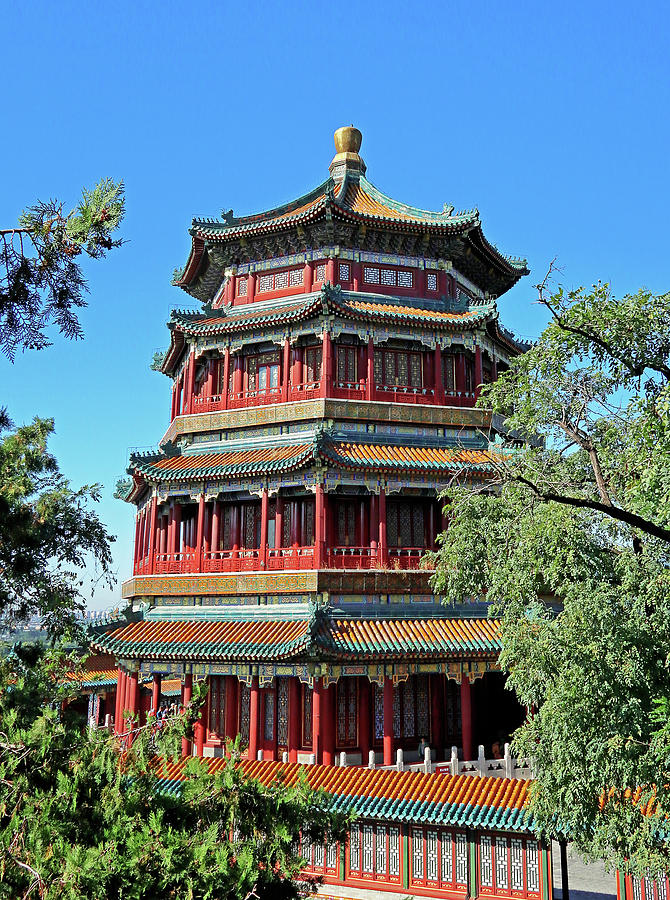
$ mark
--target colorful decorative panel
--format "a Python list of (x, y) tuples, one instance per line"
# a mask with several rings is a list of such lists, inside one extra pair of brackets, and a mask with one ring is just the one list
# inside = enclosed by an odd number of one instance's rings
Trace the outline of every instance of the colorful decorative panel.
[(415, 687), (414, 680), (412, 679), (401, 684), (402, 702), (403, 709), (402, 712), (402, 736), (405, 738), (416, 737), (415, 724), (415, 695), (414, 691)]
[(383, 687), (375, 682), (374, 687), (374, 717), (375, 739), (379, 741), (383, 739), (384, 716)]
[(393, 733), (395, 738), (399, 738), (402, 736), (401, 725), (401, 686), (398, 684), (394, 684), (393, 689)]
[(303, 693), (303, 746), (312, 747), (312, 692), (307, 685), (301, 685)]
[(424, 675), (417, 675), (414, 679), (416, 687), (416, 712), (417, 736), (429, 739), (430, 733), (429, 699), (428, 682), (428, 677)]
[(243, 744), (248, 744), (249, 738), (250, 712), (250, 691), (249, 687), (246, 683), (241, 681), (239, 684), (240, 708), (240, 737)]
[(275, 695), (274, 690), (268, 690), (264, 692), (264, 740), (270, 742), (274, 742), (275, 710)]

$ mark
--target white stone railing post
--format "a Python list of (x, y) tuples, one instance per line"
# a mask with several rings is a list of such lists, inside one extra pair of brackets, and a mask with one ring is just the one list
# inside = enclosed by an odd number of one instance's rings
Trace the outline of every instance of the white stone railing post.
[(374, 749), (369, 751), (368, 760), (368, 768), (373, 769), (375, 768), (375, 753)]
[(432, 772), (432, 768), (431, 751), (429, 746), (424, 749), (424, 761), (423, 765), (425, 774), (429, 774)]
[(289, 759), (288, 752), (283, 750), (282, 755), (282, 763), (288, 763)]
[(513, 778), (513, 760), (511, 754), (511, 749), (509, 743), (504, 743), (504, 759), (505, 777), (509, 779)]
[(451, 751), (450, 767), (450, 771), (452, 776), (457, 776), (459, 773), (459, 767), (458, 750), (456, 746), (452, 746)]
[(310, 765), (315, 765), (316, 761), (316, 756), (314, 753), (310, 753), (312, 754), (309, 754), (308, 763)]
[(396, 768), (398, 772), (403, 771), (404, 767), (404, 756), (402, 748), (398, 748), (396, 755)]
[(339, 758), (339, 763), (341, 767), (346, 767), (347, 765), (347, 755), (345, 751), (341, 751)]
[(484, 776), (486, 773), (486, 763), (484, 746), (479, 744), (478, 749), (477, 769), (480, 776)]

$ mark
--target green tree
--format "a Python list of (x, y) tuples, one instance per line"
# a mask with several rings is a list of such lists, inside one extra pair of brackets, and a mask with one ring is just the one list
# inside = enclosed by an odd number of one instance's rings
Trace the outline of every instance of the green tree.
[(16, 228), (0, 229), (0, 351), (13, 360), (17, 350), (42, 349), (50, 344), (46, 330), (53, 324), (68, 338), (81, 338), (83, 334), (76, 310), (86, 306), (84, 295), (88, 289), (82, 269), (76, 259), (82, 254), (91, 258), (102, 258), (111, 249), (120, 245), (122, 240), (111, 237), (122, 221), (125, 210), (124, 184), (104, 178), (90, 190), (84, 190), (78, 207), (67, 214), (59, 201), (39, 202), (22, 213)]
[(454, 484), (446, 493), (450, 523), (435, 557), (434, 589), (453, 603), (467, 596), (485, 596), (502, 622), (502, 664), (521, 703), (536, 711), (514, 735), (516, 753), (532, 758), (537, 779), (531, 800), (539, 825), (550, 833), (562, 827), (583, 854), (639, 871), (669, 869), (670, 852), (665, 821), (670, 811), (670, 729), (667, 725), (670, 691), (670, 370), (670, 294), (657, 296), (647, 290), (615, 300), (607, 285), (549, 294), (546, 280), (539, 288), (539, 298), (551, 320), (535, 345), (483, 392), (480, 404), (491, 408), (506, 437), (494, 444), (495, 474), (487, 485)]
[[(178, 724), (164, 727), (157, 738), (142, 730), (119, 766), (118, 745), (103, 732), (87, 732), (73, 714), (60, 715), (60, 704), (73, 696), (61, 673), (74, 662), (60, 653), (24, 648), (1, 663), (0, 720), (3, 725), (0, 752), (0, 896), (13, 898), (39, 896), (49, 900), (114, 900), (120, 898), (245, 900), (250, 897), (292, 900), (315, 887), (297, 878), (304, 864), (296, 849), (299, 835), (316, 842), (338, 837), (347, 819), (329, 813), (326, 799), (302, 783), (289, 787), (279, 780), (268, 786), (244, 777), (236, 763), (240, 755), (233, 746), (231, 758), (212, 776), (204, 763), (195, 759), (188, 762), (186, 780), (178, 786), (163, 779), (161, 765), (170, 766), (170, 746), (178, 746), (181, 733), (190, 727), (198, 702)], [(163, 750), (162, 763), (154, 754)]]

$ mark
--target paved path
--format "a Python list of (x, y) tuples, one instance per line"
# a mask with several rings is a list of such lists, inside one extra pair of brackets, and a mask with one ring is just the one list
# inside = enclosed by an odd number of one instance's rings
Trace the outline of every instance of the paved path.
[[(616, 900), (616, 878), (613, 872), (609, 874), (601, 863), (586, 864), (568, 847), (568, 860), (570, 900)], [(554, 897), (558, 900), (562, 900), (561, 882), (560, 849), (558, 844), (554, 841), (552, 850)]]

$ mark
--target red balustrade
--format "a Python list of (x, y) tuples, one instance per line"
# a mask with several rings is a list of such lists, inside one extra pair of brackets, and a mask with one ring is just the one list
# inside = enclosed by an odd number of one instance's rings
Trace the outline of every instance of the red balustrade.
[(307, 547), (285, 548), (269, 548), (268, 553), (267, 566), (268, 570), (287, 570), (310, 569), (314, 568), (314, 547), (311, 546)]
[(251, 406), (270, 405), (282, 402), (282, 389), (280, 387), (263, 390), (255, 390), (239, 392), (230, 394), (228, 400), (228, 409), (245, 408)]
[(376, 549), (369, 547), (343, 547), (334, 547), (328, 550), (326, 556), (328, 568), (345, 569), (370, 569), (376, 567), (377, 559), (377, 553)]
[(321, 381), (317, 381), (293, 385), (292, 383), (289, 387), (288, 396), (290, 401), (298, 401), (316, 399), (320, 396), (321, 386)]
[(193, 412), (196, 413), (214, 411), (222, 409), (224, 404), (222, 396), (219, 394), (209, 397), (205, 397), (197, 396), (193, 398)]
[(197, 553), (193, 550), (186, 550), (186, 551), (174, 553), (157, 553), (155, 556), (155, 566), (154, 570), (156, 574), (176, 574), (184, 572), (194, 571), (196, 564), (196, 559)]
[(404, 403), (427, 404), (433, 404), (435, 393), (433, 389), (426, 389), (414, 388), (407, 386), (401, 386), (381, 385), (374, 391), (374, 399), (377, 400)]
[(415, 547), (401, 547), (395, 548), (389, 547), (388, 551), (389, 563), (389, 568), (402, 569), (417, 569), (421, 568), (421, 559), (425, 552), (425, 548)]

